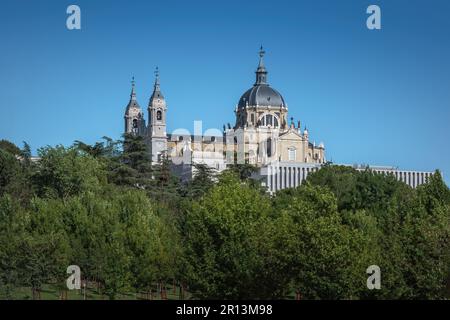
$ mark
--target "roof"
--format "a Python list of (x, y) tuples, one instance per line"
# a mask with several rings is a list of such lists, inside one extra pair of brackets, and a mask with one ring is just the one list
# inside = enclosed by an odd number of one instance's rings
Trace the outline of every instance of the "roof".
[(238, 108), (244, 108), (248, 105), (249, 106), (270, 106), (286, 108), (285, 102), (283, 98), (279, 92), (266, 84), (261, 84), (259, 85), (255, 85), (244, 93), (241, 97), (238, 104)]

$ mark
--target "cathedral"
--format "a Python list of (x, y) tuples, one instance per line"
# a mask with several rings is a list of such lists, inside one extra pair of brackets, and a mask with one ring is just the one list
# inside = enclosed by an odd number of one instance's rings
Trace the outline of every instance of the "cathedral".
[[(309, 133), (306, 127), (302, 130), (300, 120), (295, 124), (293, 118), (288, 118), (288, 105), (281, 94), (268, 84), (268, 73), (264, 61), (265, 50), (261, 47), (253, 86), (243, 93), (234, 109), (235, 117), (235, 125), (223, 126), (222, 130), (218, 129), (192, 135), (188, 132), (176, 130), (172, 133), (167, 133), (167, 120), (168, 110), (165, 97), (162, 93), (158, 69), (156, 69), (154, 87), (148, 105), (148, 124), (146, 124), (144, 113), (136, 98), (135, 83), (133, 77), (130, 99), (125, 111), (125, 133), (143, 136), (146, 142), (154, 164), (160, 162), (163, 157), (171, 160), (174, 172), (184, 180), (191, 179), (195, 172), (195, 168), (192, 164), (205, 164), (220, 172), (231, 164), (250, 164), (259, 168), (254, 178), (259, 179), (271, 193), (284, 188), (295, 187), (302, 183), (310, 172), (318, 170), (326, 161), (324, 144), (310, 141)], [(376, 172), (383, 174), (391, 174), (414, 187), (425, 182), (432, 172), (401, 171), (393, 167), (369, 167)], [(363, 170), (370, 168), (367, 166), (354, 169)]]
[(211, 165), (220, 170), (229, 163), (247, 163), (260, 167), (275, 161), (287, 161), (296, 163), (325, 163), (325, 150), (323, 142), (317, 145), (309, 141), (309, 134), (307, 129), (301, 130), (300, 121), (295, 125), (292, 117), (289, 124), (288, 115), (288, 106), (281, 94), (268, 84), (268, 72), (264, 63), (264, 52), (262, 47), (259, 53), (259, 63), (255, 73), (256, 77), (255, 82), (251, 88), (244, 92), (234, 110), (236, 119), (234, 127), (224, 127), (222, 132), (217, 131), (214, 135), (195, 136), (179, 134), (168, 134), (166, 130), (167, 110), (166, 101), (161, 91), (158, 69), (157, 69), (153, 92), (148, 103), (148, 125), (146, 125), (143, 112), (136, 98), (134, 79), (132, 83), (131, 97), (125, 111), (125, 132), (144, 136), (151, 152), (153, 162), (158, 162), (161, 156), (167, 156), (175, 163), (194, 162), (203, 162)]

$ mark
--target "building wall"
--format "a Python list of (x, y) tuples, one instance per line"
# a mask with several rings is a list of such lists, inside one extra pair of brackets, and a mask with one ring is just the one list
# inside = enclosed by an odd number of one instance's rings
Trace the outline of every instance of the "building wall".
[[(170, 135), (168, 141), (168, 153), (170, 157), (181, 157), (185, 149), (195, 152), (215, 152), (217, 155), (222, 154), (224, 158), (229, 164), (233, 163), (237, 160), (260, 167), (276, 161), (303, 163), (316, 163), (320, 164), (325, 162), (325, 150), (323, 145), (316, 146), (308, 141), (308, 136), (300, 133), (299, 129), (292, 126), (290, 129), (283, 131), (280, 136), (280, 130), (271, 128), (251, 127), (234, 130), (230, 129), (226, 131), (224, 136), (214, 136)], [(289, 149), (295, 149), (294, 158), (291, 160)]]
[[(323, 164), (309, 163), (275, 162), (259, 169), (259, 171), (252, 177), (262, 181), (262, 184), (267, 187), (268, 192), (273, 193), (279, 190), (298, 187), (300, 185), (307, 179), (308, 175), (319, 170)], [(429, 178), (433, 175), (433, 172), (399, 170), (394, 168), (385, 168), (381, 169), (373, 168), (368, 169), (377, 174), (390, 175), (394, 176), (397, 180), (401, 181), (414, 188), (422, 184), (427, 183)], [(367, 168), (356, 168), (356, 170), (361, 171), (367, 170)]]

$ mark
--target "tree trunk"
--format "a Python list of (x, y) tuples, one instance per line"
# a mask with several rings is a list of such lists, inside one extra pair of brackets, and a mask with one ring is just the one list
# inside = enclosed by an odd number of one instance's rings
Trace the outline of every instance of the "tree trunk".
[(176, 293), (176, 282), (174, 278), (173, 280), (173, 294), (175, 297)]
[(59, 300), (67, 300), (67, 290), (61, 289), (59, 292)]
[(179, 293), (180, 300), (184, 300), (184, 284), (182, 283), (180, 283), (180, 295)]

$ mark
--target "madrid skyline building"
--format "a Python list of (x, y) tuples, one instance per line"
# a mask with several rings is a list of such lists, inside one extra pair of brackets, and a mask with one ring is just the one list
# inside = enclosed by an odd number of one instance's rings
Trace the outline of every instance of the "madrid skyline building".
[[(297, 187), (306, 179), (309, 173), (319, 170), (327, 162), (324, 142), (317, 144), (310, 140), (309, 131), (305, 126), (302, 130), (300, 119), (295, 123), (293, 118), (288, 115), (289, 108), (287, 103), (279, 91), (270, 86), (268, 79), (268, 71), (264, 62), (265, 52), (261, 46), (259, 53), (259, 60), (255, 74), (255, 81), (252, 87), (245, 91), (234, 108), (235, 122), (234, 126), (229, 125), (208, 135), (193, 135), (183, 132), (167, 133), (168, 106), (161, 89), (158, 67), (155, 72), (154, 88), (147, 107), (148, 123), (146, 124), (144, 112), (136, 98), (135, 83), (133, 77), (130, 99), (125, 112), (125, 133), (144, 137), (154, 164), (166, 157), (172, 161), (174, 172), (184, 180), (191, 179), (195, 172), (194, 163), (205, 164), (219, 172), (226, 169), (227, 165), (237, 163), (254, 165), (258, 169), (254, 176), (272, 193), (285, 188)], [(351, 165), (357, 170), (371, 170), (378, 174), (391, 175), (414, 188), (426, 182), (433, 172), (399, 170), (398, 168), (389, 166)]]

